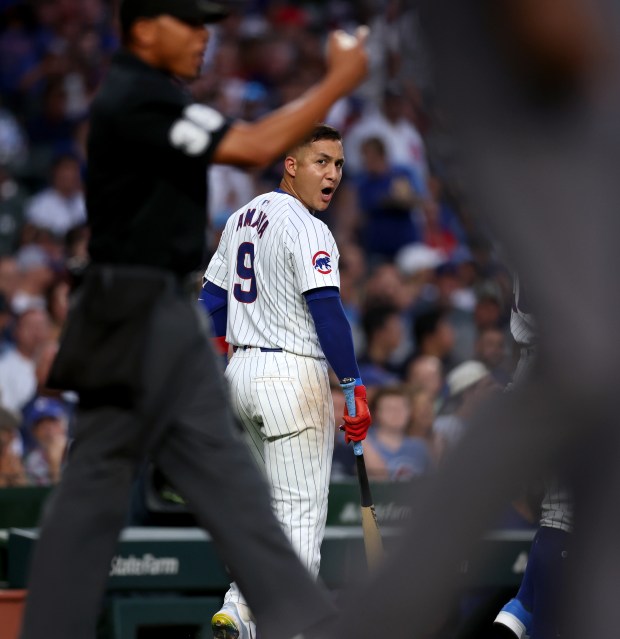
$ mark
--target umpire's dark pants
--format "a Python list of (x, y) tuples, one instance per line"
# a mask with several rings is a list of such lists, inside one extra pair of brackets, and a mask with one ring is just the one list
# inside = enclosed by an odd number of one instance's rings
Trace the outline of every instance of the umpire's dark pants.
[[(201, 525), (208, 530), (231, 573), (243, 591), (262, 631), (270, 639), (285, 639), (329, 617), (333, 612), (326, 593), (319, 589), (302, 566), (272, 512), (267, 485), (236, 432), (226, 397), (226, 389), (198, 309), (181, 291), (172, 277), (164, 277), (164, 283), (141, 329), (147, 332), (140, 367), (143, 382), (134, 389), (134, 405), (118, 406), (95, 392), (77, 414), (75, 438), (68, 464), (44, 519), (41, 535), (34, 552), (22, 639), (92, 639), (118, 537), (126, 517), (134, 471), (148, 453), (189, 502)], [(71, 314), (66, 339), (70, 341), (71, 322), (78, 325), (88, 311), (83, 297)], [(97, 287), (96, 304), (114, 304), (116, 293)], [(122, 282), (125, 275), (117, 269), (108, 269), (107, 281)], [(98, 355), (85, 352), (85, 366)], [(121, 369), (123, 353), (117, 353)]]

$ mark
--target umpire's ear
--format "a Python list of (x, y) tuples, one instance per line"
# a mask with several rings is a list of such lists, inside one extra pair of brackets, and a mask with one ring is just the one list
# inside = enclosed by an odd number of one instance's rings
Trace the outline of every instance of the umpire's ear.
[(154, 19), (139, 19), (131, 26), (131, 36), (133, 40), (138, 46), (145, 47), (151, 47), (155, 45), (157, 41), (159, 31), (157, 21)]
[(287, 155), (284, 161), (284, 167), (287, 174), (292, 177), (296, 177), (297, 165), (298, 167), (297, 159), (291, 155)]

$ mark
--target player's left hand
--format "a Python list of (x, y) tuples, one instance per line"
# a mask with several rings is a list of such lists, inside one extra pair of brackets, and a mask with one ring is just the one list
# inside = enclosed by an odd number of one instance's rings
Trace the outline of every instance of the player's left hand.
[(368, 406), (366, 394), (366, 387), (362, 385), (355, 387), (354, 391), (356, 416), (352, 417), (349, 414), (345, 403), (345, 406), (343, 420), (344, 420), (343, 429), (345, 432), (345, 440), (347, 444), (351, 441), (357, 442), (365, 439), (369, 428), (371, 424), (371, 417)]

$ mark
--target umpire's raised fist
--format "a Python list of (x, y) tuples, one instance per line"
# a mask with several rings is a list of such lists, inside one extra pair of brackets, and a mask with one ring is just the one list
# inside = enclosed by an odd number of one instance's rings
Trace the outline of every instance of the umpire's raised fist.
[(329, 35), (327, 47), (327, 56), (328, 76), (338, 81), (343, 95), (345, 95), (357, 87), (365, 79), (368, 69), (368, 56), (365, 45), (369, 35), (369, 30), (367, 26), (359, 26), (353, 36), (341, 30), (332, 31)]

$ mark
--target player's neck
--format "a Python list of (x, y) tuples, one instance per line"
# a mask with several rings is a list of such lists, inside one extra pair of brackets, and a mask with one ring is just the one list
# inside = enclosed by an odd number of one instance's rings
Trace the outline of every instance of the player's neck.
[(280, 184), (279, 189), (285, 192), (290, 195), (296, 199), (313, 215), (315, 214), (315, 211), (305, 203), (301, 197), (297, 194), (293, 186), (284, 178), (283, 178)]

